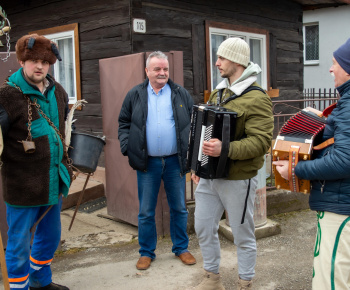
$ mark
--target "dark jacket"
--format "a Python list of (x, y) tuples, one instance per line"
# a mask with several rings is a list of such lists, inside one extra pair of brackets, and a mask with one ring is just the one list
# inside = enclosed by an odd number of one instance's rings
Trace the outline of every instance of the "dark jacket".
[[(40, 116), (36, 108), (32, 106), (32, 115), (31, 132), (36, 148), (34, 153), (25, 153), (22, 144), (17, 141), (26, 140), (28, 133), (28, 103), (23, 93), (29, 96), (32, 102), (36, 99), (42, 110), (51, 120), (59, 130), (61, 135), (65, 137), (65, 115), (68, 102), (68, 98), (64, 88), (48, 76), (50, 85), (43, 96), (38, 89), (27, 83), (22, 74), (22, 68), (10, 77), (7, 83), (0, 87), (0, 124), (3, 129), (4, 139), (4, 149), (1, 158), (3, 162), (2, 170), (3, 192), (5, 202), (13, 206), (36, 206), (57, 204), (59, 193), (67, 196), (71, 180), (72, 172), (67, 164), (67, 160), (63, 152), (63, 145), (58, 135), (44, 118)], [(14, 87), (15, 83), (23, 92)]]
[[(147, 88), (149, 81), (147, 78), (143, 83), (136, 86), (128, 92), (124, 100), (118, 120), (119, 122), (118, 136), (122, 154), (128, 156), (130, 165), (134, 170), (147, 171), (147, 162), (148, 156), (146, 134), (146, 123), (148, 112), (148, 97)], [(177, 143), (177, 150), (182, 176), (188, 172), (186, 166), (186, 159), (189, 136), (191, 111), (192, 112), (193, 100), (187, 90), (169, 79), (168, 83), (171, 89), (171, 99), (174, 117)]]
[(337, 88), (341, 97), (336, 107), (328, 117), (322, 140), (324, 141), (334, 136), (335, 143), (319, 152), (314, 155), (315, 159), (310, 161), (303, 161), (298, 163), (296, 167), (296, 175), (302, 179), (312, 180), (312, 188), (309, 200), (310, 208), (317, 211), (326, 211), (344, 215), (350, 215), (350, 80)]

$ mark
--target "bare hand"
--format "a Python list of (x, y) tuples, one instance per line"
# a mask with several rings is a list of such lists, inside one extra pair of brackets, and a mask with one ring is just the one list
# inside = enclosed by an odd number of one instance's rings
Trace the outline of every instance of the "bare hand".
[(211, 139), (208, 141), (204, 141), (203, 144), (203, 152), (204, 154), (209, 156), (216, 157), (220, 156), (222, 147), (222, 143), (219, 139), (213, 138), (215, 139)]
[(198, 185), (200, 178), (201, 177), (199, 177), (193, 173), (191, 176), (192, 181), (196, 184)]
[(280, 160), (278, 161), (274, 161), (273, 164), (274, 165), (276, 166), (276, 170), (278, 171), (282, 178), (283, 178), (287, 180), (289, 179), (289, 161), (287, 160)]

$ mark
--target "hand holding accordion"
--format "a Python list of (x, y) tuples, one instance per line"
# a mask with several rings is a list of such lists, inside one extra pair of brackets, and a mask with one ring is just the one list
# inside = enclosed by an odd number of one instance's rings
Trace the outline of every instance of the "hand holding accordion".
[(273, 150), (273, 161), (282, 160), (289, 160), (288, 179), (284, 179), (276, 169), (276, 165), (273, 165), (273, 169), (275, 176), (275, 184), (278, 189), (286, 189), (295, 192), (302, 192), (306, 194), (310, 192), (310, 181), (299, 179), (295, 174), (295, 167), (299, 160), (311, 160), (313, 150), (323, 149), (334, 142), (333, 138), (321, 144), (322, 134), (326, 124), (326, 121), (324, 117), (329, 115), (335, 106), (335, 103), (322, 112), (309, 107), (304, 109), (293, 116), (285, 123), (276, 139)]
[[(227, 177), (229, 169), (228, 155), (230, 142), (233, 140), (235, 134), (237, 113), (220, 106), (203, 105), (194, 105), (191, 118), (191, 127), (189, 135), (189, 144), (187, 154), (187, 166), (199, 177), (208, 179), (223, 178)], [(222, 142), (221, 153), (219, 157), (215, 157), (209, 156), (203, 153), (203, 142), (216, 138)]]

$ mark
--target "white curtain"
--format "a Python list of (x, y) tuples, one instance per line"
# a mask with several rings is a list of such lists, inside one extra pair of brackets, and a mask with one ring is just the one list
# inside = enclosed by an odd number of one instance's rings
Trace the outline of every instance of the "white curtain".
[(212, 90), (214, 90), (216, 88), (217, 84), (221, 82), (223, 80), (222, 79), (218, 70), (215, 64), (216, 64), (217, 58), (217, 51), (219, 46), (227, 37), (228, 36), (221, 35), (211, 34), (211, 44), (212, 49), (211, 53), (212, 61), (211, 67), (212, 71)]
[(68, 94), (70, 101), (75, 101), (76, 99), (75, 91), (74, 72), (74, 56), (73, 43), (73, 39), (71, 38), (67, 38), (56, 40), (59, 48), (59, 52), (62, 59), (62, 61), (57, 61), (55, 65), (55, 71), (54, 75), (57, 81), (61, 84)]
[[(250, 47), (250, 55), (251, 61), (257, 64), (261, 67), (262, 67), (261, 50), (261, 40), (255, 39), (250, 39), (249, 43)], [(261, 72), (258, 76), (257, 74), (257, 83), (261, 85), (262, 85), (262, 81), (261, 80), (262, 75)]]

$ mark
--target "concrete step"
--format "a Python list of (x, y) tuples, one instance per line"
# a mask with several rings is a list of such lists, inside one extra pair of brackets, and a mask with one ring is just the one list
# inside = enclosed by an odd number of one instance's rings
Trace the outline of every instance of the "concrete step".
[(278, 214), (301, 210), (309, 209), (309, 205), (308, 202), (309, 198), (309, 194), (305, 194), (298, 192), (292, 192), (285, 190), (270, 190), (272, 191), (267, 191), (266, 198), (267, 212), (267, 216), (270, 216)]
[[(81, 204), (101, 197), (105, 196), (105, 168), (101, 167), (97, 167), (97, 168), (93, 175), (89, 177), (88, 183), (87, 183)], [(72, 183), (67, 198), (63, 198), (62, 210), (70, 208), (77, 205), (79, 198), (82, 193), (86, 181), (88, 176), (85, 174), (80, 173), (77, 177)]]
[[(265, 238), (270, 236), (277, 235), (281, 233), (281, 228), (280, 224), (273, 220), (267, 217), (283, 213), (302, 210), (309, 208), (308, 201), (309, 196), (302, 193), (291, 192), (284, 190), (273, 190), (267, 192), (266, 197), (267, 215), (266, 220), (266, 224), (260, 227), (255, 227), (255, 233), (256, 239)], [(226, 221), (226, 219), (222, 219), (219, 224), (219, 233), (226, 237), (228, 239), (234, 242), (234, 237), (231, 228)]]
[[(268, 190), (266, 194), (267, 216), (294, 211), (307, 209), (309, 208), (308, 201), (309, 196), (302, 193), (291, 192), (286, 190)], [(89, 179), (84, 195), (83, 201), (82, 203), (102, 197), (105, 195), (105, 167), (98, 167), (94, 173)], [(87, 175), (81, 174), (73, 182), (69, 192), (68, 198), (64, 200), (63, 209), (69, 208), (76, 205), (80, 194), (82, 192)], [(189, 200), (194, 200), (194, 193), (197, 185), (191, 183), (190, 175), (186, 175), (186, 198)]]
[[(279, 234), (281, 231), (280, 225), (272, 220), (267, 217), (269, 217), (278, 214), (302, 210), (309, 209), (308, 200), (309, 195), (301, 193), (292, 192), (284, 190), (272, 190), (266, 192), (267, 220), (266, 225), (256, 228), (255, 234), (257, 239), (267, 237), (273, 235)], [(188, 222), (187, 229), (188, 233), (194, 233), (194, 220), (195, 202), (191, 202), (193, 203), (188, 203), (187, 208), (189, 213), (188, 218)], [(231, 228), (226, 224), (226, 220), (223, 215), (223, 218), (220, 222), (219, 228), (219, 232), (232, 241), (233, 238)]]
[[(255, 235), (256, 239), (266, 238), (267, 237), (277, 235), (281, 233), (281, 227), (279, 223), (270, 219), (267, 219), (266, 224), (260, 227), (256, 227), (255, 230)], [(219, 222), (219, 233), (221, 234), (228, 239), (232, 241), (234, 241), (234, 236), (233, 236), (231, 227), (227, 224), (226, 219), (224, 219)]]
[[(301, 210), (309, 209), (308, 200), (309, 195), (283, 190), (270, 190), (266, 194), (267, 217), (278, 214)], [(105, 196), (105, 168), (99, 166), (94, 174), (94, 175), (90, 177), (86, 187), (81, 204)], [(73, 182), (68, 195), (67, 199), (64, 199), (62, 210), (76, 206), (83, 189), (87, 176), (84, 174), (80, 174)], [(272, 220), (268, 218), (265, 225), (256, 229), (256, 237), (261, 238), (279, 234), (281, 231), (280, 225)], [(188, 202), (187, 206), (189, 214), (188, 217), (188, 233), (194, 233), (194, 220), (195, 202)], [(233, 239), (230, 227), (226, 224), (226, 220), (222, 219), (220, 223), (219, 232), (229, 239)], [(191, 184), (190, 178), (187, 178), (186, 187), (186, 193), (187, 199), (195, 199), (193, 194), (196, 188), (195, 184)]]

